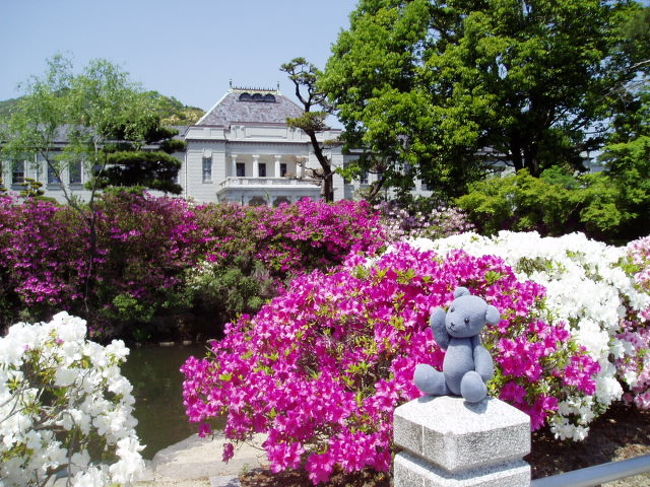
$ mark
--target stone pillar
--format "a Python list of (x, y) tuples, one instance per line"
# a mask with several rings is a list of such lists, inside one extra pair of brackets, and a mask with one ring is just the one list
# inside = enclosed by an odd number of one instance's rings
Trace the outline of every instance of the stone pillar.
[(394, 457), (394, 487), (530, 487), (530, 466), (521, 459), (530, 452), (530, 418), (526, 414), (495, 398), (489, 398), (479, 403), (471, 404), (458, 397), (443, 396), (439, 397), (423, 397), (396, 408), (394, 415), (394, 446), (404, 449)]
[(258, 173), (258, 167), (259, 155), (253, 155), (252, 158), (253, 158), (253, 162), (252, 177), (254, 178), (258, 178), (259, 174)]
[(275, 158), (274, 173), (274, 177), (278, 178), (281, 177), (280, 170), (280, 165), (281, 155), (275, 155), (274, 158)]
[(239, 157), (235, 154), (232, 154), (231, 157), (231, 177), (236, 177), (237, 175), (236, 167), (237, 161), (237, 157)]

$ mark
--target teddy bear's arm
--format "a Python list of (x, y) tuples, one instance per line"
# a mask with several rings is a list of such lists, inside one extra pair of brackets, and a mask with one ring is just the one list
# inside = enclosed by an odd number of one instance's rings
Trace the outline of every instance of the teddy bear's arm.
[(449, 345), (450, 337), (446, 330), (445, 322), (446, 312), (441, 308), (436, 308), (431, 315), (430, 321), (430, 325), (433, 331), (437, 344), (445, 351)]
[(472, 346), (475, 370), (482, 378), (485, 383), (494, 376), (494, 369), (492, 357), (486, 348), (481, 343), (479, 335), (472, 337)]

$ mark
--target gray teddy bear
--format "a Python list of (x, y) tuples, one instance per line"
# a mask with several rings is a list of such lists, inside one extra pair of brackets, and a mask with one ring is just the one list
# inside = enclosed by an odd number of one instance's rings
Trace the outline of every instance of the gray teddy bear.
[(419, 364), (416, 368), (414, 376), (415, 385), (425, 394), (435, 396), (450, 394), (462, 396), (468, 403), (478, 403), (487, 396), (486, 382), (493, 377), (494, 371), (492, 359), (489, 353), (481, 344), (479, 333), (486, 323), (497, 324), (501, 317), (496, 307), (489, 305), (482, 298), (470, 294), (468, 288), (458, 287), (454, 293), (455, 298), (446, 314), (442, 308), (437, 308), (431, 315), (430, 323), (437, 343), (446, 353), (443, 364), (443, 371), (439, 372), (428, 364)]

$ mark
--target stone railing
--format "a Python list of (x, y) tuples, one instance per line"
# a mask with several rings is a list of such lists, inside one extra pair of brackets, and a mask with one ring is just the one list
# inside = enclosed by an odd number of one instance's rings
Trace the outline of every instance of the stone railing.
[(445, 396), (436, 398), (426, 397), (415, 400), (398, 407), (394, 414), (394, 445), (403, 450), (396, 455), (394, 463), (394, 487), (529, 487), (531, 482), (530, 467), (522, 458), (529, 453), (531, 444), (530, 421), (528, 415), (495, 398), (489, 398), (477, 404), (466, 403), (462, 398)]

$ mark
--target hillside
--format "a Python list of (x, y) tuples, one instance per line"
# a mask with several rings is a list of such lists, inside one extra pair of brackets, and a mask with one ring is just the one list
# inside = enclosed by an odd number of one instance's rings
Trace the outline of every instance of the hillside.
[[(157, 108), (157, 112), (160, 114), (162, 122), (169, 125), (191, 125), (200, 119), (205, 113), (202, 109), (195, 107), (185, 105), (174, 97), (168, 97), (155, 91), (150, 91), (145, 94), (150, 96)], [(20, 98), (7, 99), (9, 100), (0, 101), (0, 119), (7, 118), (19, 103)]]
[(191, 125), (197, 122), (205, 113), (201, 108), (185, 105), (174, 97), (168, 97), (155, 91), (146, 92), (152, 99), (157, 107), (163, 123), (170, 125)]
[(0, 101), (0, 119), (7, 117), (11, 113), (18, 103), (19, 98), (8, 99), (9, 100)]

